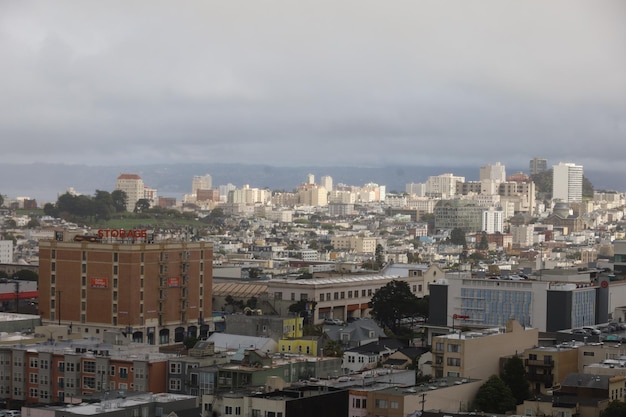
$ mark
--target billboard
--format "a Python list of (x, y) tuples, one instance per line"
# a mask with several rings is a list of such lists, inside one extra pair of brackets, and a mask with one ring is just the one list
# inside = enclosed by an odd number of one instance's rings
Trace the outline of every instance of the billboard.
[(90, 278), (90, 284), (91, 288), (108, 288), (108, 278)]

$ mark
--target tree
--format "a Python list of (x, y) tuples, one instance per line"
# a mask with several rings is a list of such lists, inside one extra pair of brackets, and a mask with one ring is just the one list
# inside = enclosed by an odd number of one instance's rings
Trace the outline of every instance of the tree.
[(450, 242), (453, 244), (463, 246), (465, 249), (467, 242), (466, 244), (466, 239), (465, 232), (460, 228), (455, 228), (451, 230), (450, 238)]
[(384, 248), (381, 244), (377, 244), (376, 246), (375, 253), (375, 268), (379, 270), (382, 268), (385, 262), (384, 255)]
[(419, 300), (411, 291), (409, 285), (406, 281), (398, 280), (392, 280), (384, 286), (378, 289), (374, 294), (370, 302), (371, 309), (370, 313), (375, 320), (394, 331), (396, 330), (401, 319), (405, 317), (411, 317), (418, 314), (418, 306)]
[(35, 272), (31, 270), (26, 269), (22, 269), (15, 272), (14, 277), (20, 280), (29, 281), (38, 281), (38, 274)]
[(316, 304), (318, 304), (314, 301), (300, 300), (293, 304), (288, 307), (288, 311), (295, 314), (299, 317), (304, 317), (304, 325), (310, 324)]
[(26, 228), (30, 229), (39, 227), (40, 225), (39, 221), (34, 217), (32, 217), (27, 224)]
[(487, 250), (489, 249), (489, 245), (486, 232), (482, 232), (481, 238), (479, 242), (476, 247), (476, 249), (481, 250)]
[(619, 400), (615, 400), (610, 402), (606, 409), (602, 410), (600, 413), (600, 417), (626, 417), (626, 403)]
[(4, 197), (1, 193), (0, 195), (0, 207), (3, 207), (4, 205)]
[(323, 352), (324, 356), (335, 357), (342, 357), (343, 355), (343, 351), (340, 342), (336, 340), (329, 340), (325, 345), (323, 349)]
[(45, 215), (56, 218), (60, 217), (59, 216), (59, 211), (57, 207), (54, 204), (50, 203), (46, 203), (43, 207), (43, 211)]
[(128, 199), (126, 192), (120, 190), (116, 190), (111, 193), (112, 202), (114, 209), (115, 213), (121, 213), (126, 211), (126, 207)]
[(137, 213), (143, 213), (147, 212), (150, 208), (150, 202), (148, 199), (142, 198), (137, 201), (135, 205), (134, 212)]
[(503, 371), (501, 377), (504, 383), (508, 386), (516, 400), (517, 404), (522, 404), (524, 400), (529, 399), (529, 384), (526, 378), (526, 374), (524, 364), (522, 358), (516, 355), (508, 359), (507, 359), (503, 367)]
[(515, 409), (515, 398), (507, 385), (503, 382), (501, 378), (496, 375), (492, 375), (479, 389), (474, 399), (473, 408), (478, 411), (489, 413), (505, 414), (508, 411)]

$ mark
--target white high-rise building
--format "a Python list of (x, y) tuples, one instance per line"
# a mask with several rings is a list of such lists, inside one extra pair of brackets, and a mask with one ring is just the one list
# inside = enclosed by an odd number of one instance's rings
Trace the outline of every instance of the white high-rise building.
[(493, 181), (497, 183), (506, 181), (506, 173), (505, 166), (499, 162), (494, 165), (488, 164), (480, 168), (480, 181), (489, 180)]
[(483, 212), (482, 230), (489, 234), (498, 233), (502, 233), (504, 229), (504, 212), (500, 209), (496, 210), (492, 208)]
[(406, 193), (417, 196), (418, 197), (424, 197), (426, 194), (426, 184), (422, 183), (410, 183), (406, 184), (405, 189)]
[(553, 191), (552, 196), (553, 200), (558, 200), (569, 203), (574, 202), (582, 202), (583, 170), (583, 166), (572, 163), (562, 163), (562, 162), (557, 165), (553, 166)]
[(307, 176), (307, 180), (306, 183), (309, 184), (315, 184), (315, 178), (314, 174), (309, 173)]
[(145, 198), (144, 183), (141, 177), (136, 174), (120, 174), (117, 179), (115, 189), (118, 190), (124, 191), (127, 197), (126, 209), (130, 212), (134, 211), (137, 201), (141, 199)]
[(321, 179), (321, 183), (320, 185), (324, 187), (328, 192), (331, 192), (333, 189), (333, 180), (331, 176), (322, 176)]
[(199, 190), (208, 190), (212, 189), (212, 179), (211, 175), (208, 174), (201, 176), (194, 176), (192, 182), (192, 194), (196, 194), (198, 189)]
[(427, 195), (432, 197), (449, 198), (456, 194), (456, 182), (465, 182), (465, 177), (455, 176), (451, 173), (446, 173), (436, 176), (429, 177), (426, 183), (426, 191)]

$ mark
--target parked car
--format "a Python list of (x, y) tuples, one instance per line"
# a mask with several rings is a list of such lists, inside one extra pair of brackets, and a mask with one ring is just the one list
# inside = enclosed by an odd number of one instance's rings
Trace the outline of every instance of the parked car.
[(331, 325), (343, 325), (343, 320), (328, 318), (324, 320), (324, 324)]
[(574, 329), (570, 332), (573, 334), (575, 334), (589, 336), (591, 335), (591, 333), (584, 329), (580, 328), (578, 329)]
[(589, 334), (594, 335), (600, 335), (601, 333), (602, 332), (598, 329), (594, 327), (588, 326), (584, 326), (582, 329), (587, 331)]

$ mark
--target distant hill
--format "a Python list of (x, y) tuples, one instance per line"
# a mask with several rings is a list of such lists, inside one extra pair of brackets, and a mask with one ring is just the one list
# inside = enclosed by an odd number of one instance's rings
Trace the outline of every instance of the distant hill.
[[(194, 175), (211, 174), (215, 186), (231, 183), (239, 187), (247, 183), (252, 187), (291, 191), (304, 181), (308, 173), (314, 174), (317, 183), (323, 175), (332, 175), (334, 184), (362, 185), (369, 182), (373, 182), (386, 185), (388, 192), (394, 191), (403, 192), (407, 183), (426, 181), (429, 176), (451, 172), (464, 177), (468, 180), (478, 180), (479, 167), (386, 166), (382, 167), (321, 167), (317, 166), (295, 167), (277, 167), (265, 165), (225, 164), (191, 164), (112, 166), (100, 166), (32, 163), (34, 164), (3, 164), (0, 180), (0, 193), (10, 197), (25, 196), (37, 199), (40, 204), (46, 201), (56, 201), (58, 194), (63, 193), (71, 186), (79, 193), (93, 195), (96, 189), (110, 191), (114, 189), (117, 176), (121, 173), (136, 173), (142, 177), (146, 185), (158, 189), (159, 195), (181, 198), (183, 194), (191, 192), (191, 182)], [(622, 191), (622, 182), (608, 173), (586, 172), (585, 176), (591, 180), (597, 189), (616, 189)], [(509, 174), (525, 170), (512, 167), (506, 167)]]

